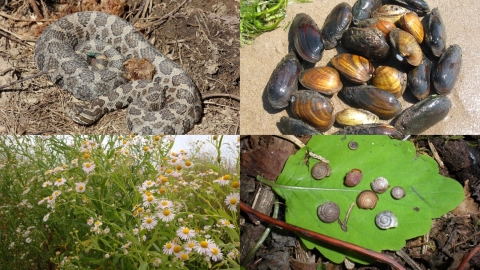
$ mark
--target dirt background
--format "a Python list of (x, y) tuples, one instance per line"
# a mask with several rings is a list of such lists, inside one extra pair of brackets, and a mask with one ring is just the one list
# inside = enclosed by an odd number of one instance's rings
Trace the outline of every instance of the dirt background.
[[(480, 136), (415, 136), (410, 139), (414, 144), (418, 152), (425, 153), (435, 158), (439, 166), (440, 174), (458, 180), (464, 187), (466, 198), (456, 209), (441, 217), (433, 220), (431, 231), (427, 234), (407, 241), (405, 246), (402, 250), (418, 265), (419, 269), (457, 269), (460, 263), (467, 253), (480, 243), (480, 234), (478, 230), (480, 219), (479, 205), (480, 201)], [(241, 260), (243, 265), (248, 265), (247, 269), (293, 270), (307, 270), (322, 269), (335, 270), (346, 269), (344, 265), (332, 264), (316, 250), (306, 250), (295, 235), (287, 231), (274, 227), (270, 234), (257, 251), (253, 259), (248, 262), (244, 262), (245, 257), (260, 238), (266, 227), (265, 222), (255, 226), (250, 219), (242, 211), (241, 216)], [(247, 136), (241, 139), (241, 201), (249, 205), (255, 205), (254, 209), (271, 216), (275, 196), (271, 189), (255, 180), (257, 175), (261, 175), (265, 178), (274, 181), (281, 172), (285, 163), (289, 156), (294, 154), (297, 150), (292, 143), (276, 136)], [(354, 269), (372, 270), (381, 269), (391, 269), (386, 265), (378, 263), (374, 265), (365, 266), (357, 264)], [(480, 269), (480, 254), (477, 253), (465, 269)], [(408, 269), (414, 269), (394, 252), (386, 251), (386, 253), (393, 257)], [(279, 219), (284, 221), (285, 206), (284, 201), (280, 197), (280, 206)], [(307, 143), (310, 137), (298, 137), (302, 142)]]
[[(288, 27), (297, 13), (308, 13), (321, 28), (327, 16), (334, 6), (341, 2), (346, 2), (353, 6), (355, 0), (330, 1), (324, 0), (313, 0), (313, 3), (293, 3), (287, 7), (287, 15), (276, 30), (263, 34), (255, 39), (254, 45), (243, 46), (240, 50), (241, 54), (241, 75), (242, 79), (241, 90), (244, 103), (241, 104), (242, 124), (242, 134), (280, 134), (277, 124), (282, 116), (287, 116), (291, 113), (287, 110), (275, 110), (267, 104), (264, 89), (273, 71), (278, 63), (288, 52)], [(462, 47), (463, 61), (461, 75), (453, 91), (449, 96), (452, 101), (453, 105), (451, 110), (445, 119), (433, 127), (424, 132), (424, 134), (480, 134), (480, 125), (477, 124), (480, 113), (478, 94), (480, 67), (480, 55), (477, 48), (480, 41), (480, 36), (475, 34), (480, 24), (480, 3), (476, 0), (452, 1), (426, 0), (431, 9), (438, 7), (445, 25), (447, 33), (447, 45), (458, 44)], [(338, 51), (333, 49), (324, 52), (323, 59), (315, 65), (324, 67)], [(335, 94), (332, 99), (337, 112), (347, 107)], [(409, 107), (412, 103), (408, 102), (401, 98), (403, 108)], [(338, 126), (335, 126), (326, 133), (330, 134), (338, 130)], [(413, 97), (408, 98), (407, 93), (403, 96), (412, 102)], [(340, 46), (340, 50), (344, 53), (344, 49)]]
[[(135, 25), (158, 50), (181, 66), (193, 79), (203, 95), (220, 93), (239, 96), (239, 65), (239, 0), (217, 0), (188, 1), (180, 0), (126, 0), (125, 6), (121, 6), (120, 0), (102, 0), (103, 4), (99, 4), (94, 0), (74, 1), (70, 0), (58, 1), (37, 0), (37, 4), (42, 15), (54, 21), (67, 14), (83, 10), (98, 10), (105, 11), (105, 7), (117, 9), (120, 16), (130, 22), (139, 14)], [(10, 86), (0, 91), (0, 134), (126, 134), (130, 133), (126, 126), (126, 109), (106, 114), (97, 124), (87, 127), (76, 124), (67, 116), (66, 111), (71, 102), (78, 102), (72, 95), (49, 82), (45, 75), (28, 81)], [(12, 0), (0, 0), (0, 86), (20, 78), (25, 78), (38, 72), (33, 59), (34, 42), (48, 22), (38, 18), (28, 1)], [(239, 134), (239, 101), (230, 97), (204, 99), (204, 114), (202, 119), (189, 134)], [(18, 37), (19, 42), (15, 42), (13, 35)], [(29, 43), (24, 45), (21, 41)], [(82, 6), (77, 5), (82, 1)]]

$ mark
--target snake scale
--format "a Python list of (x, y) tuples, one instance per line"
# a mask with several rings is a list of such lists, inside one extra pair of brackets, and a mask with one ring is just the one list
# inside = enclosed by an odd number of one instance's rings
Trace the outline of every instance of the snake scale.
[[(89, 102), (89, 105), (72, 105), (69, 114), (75, 122), (85, 125), (92, 125), (106, 113), (128, 106), (127, 111), (127, 126), (134, 134), (185, 134), (201, 119), (202, 109), (201, 97), (198, 89), (190, 77), (177, 65), (158, 51), (128, 22), (116, 16), (100, 12), (79, 12), (64, 17), (50, 25), (42, 32), (35, 45), (34, 56), (37, 68), (42, 71), (55, 70), (49, 73), (49, 79), (65, 90), (73, 94), (77, 99)], [(123, 77), (123, 62), (132, 58), (146, 58), (154, 65), (156, 71), (152, 81), (140, 80), (128, 81)], [(92, 56), (107, 61), (103, 68), (90, 64)]]

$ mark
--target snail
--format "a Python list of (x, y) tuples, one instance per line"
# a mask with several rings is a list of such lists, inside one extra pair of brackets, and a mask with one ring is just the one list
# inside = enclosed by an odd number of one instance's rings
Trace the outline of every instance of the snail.
[(330, 176), (331, 172), (331, 168), (328, 163), (322, 162), (318, 162), (320, 163), (317, 163), (312, 167), (311, 174), (314, 179), (319, 180), (320, 180), (326, 177)]
[(372, 190), (379, 194), (383, 193), (387, 190), (389, 186), (388, 181), (386, 178), (382, 177), (377, 177), (371, 184), (371, 186)]
[(402, 198), (406, 195), (405, 191), (402, 187), (398, 186), (397, 186), (393, 188), (392, 187), (391, 193), (392, 197), (397, 200)]
[(359, 146), (357, 142), (352, 140), (352, 142), (351, 140), (348, 144), (348, 148), (351, 150), (355, 150), (358, 149)]
[(376, 215), (375, 220), (376, 225), (381, 229), (385, 229), (384, 230), (397, 227), (398, 226), (398, 222), (397, 218), (394, 213), (393, 213), (390, 211), (382, 211)]
[(363, 175), (361, 170), (356, 168), (351, 170), (345, 176), (344, 184), (349, 187), (353, 187), (357, 185), (361, 182)]
[(336, 203), (332, 202), (328, 202), (324, 204), (323, 204), (318, 207), (317, 212), (319, 219), (326, 223), (331, 223), (335, 221), (339, 218), (340, 213), (340, 209), (338, 205)]
[(372, 191), (368, 190), (364, 190), (366, 191), (363, 191), (358, 195), (356, 200), (357, 204), (358, 207), (364, 209), (374, 209), (378, 200), (378, 197), (376, 193)]

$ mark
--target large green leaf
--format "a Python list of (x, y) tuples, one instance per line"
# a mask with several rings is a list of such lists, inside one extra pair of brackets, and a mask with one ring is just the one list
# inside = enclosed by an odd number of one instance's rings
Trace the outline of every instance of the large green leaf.
[[(272, 187), (286, 202), (286, 222), (299, 226), (377, 251), (388, 250), (400, 250), (405, 244), (406, 240), (426, 233), (431, 229), (432, 220), (455, 208), (462, 200), (464, 196), (462, 186), (456, 181), (438, 174), (438, 165), (431, 157), (418, 153), (411, 142), (394, 140), (386, 136), (313, 136), (306, 146), (288, 159), (282, 172)], [(370, 183), (378, 176), (386, 177), (391, 185), (387, 192), (379, 195), (379, 200), (374, 210), (359, 209), (356, 205), (351, 212), (347, 225), (347, 232), (343, 231), (338, 223), (325, 224), (317, 218), (317, 206), (329, 201), (337, 203), (341, 210), (340, 219), (343, 221), (350, 206), (362, 190), (370, 189)], [(369, 263), (367, 258), (308, 239), (302, 238), (304, 243), (309, 249), (316, 248), (325, 256), (335, 263), (341, 263), (347, 255), (349, 259), (362, 263)], [(323, 180), (315, 180), (311, 177), (310, 168), (320, 160), (310, 157), (306, 159), (307, 150), (328, 159), (333, 173)], [(398, 219), (399, 227), (386, 230), (379, 229), (374, 222), (376, 214), (385, 210), (393, 211)], [(354, 167), (363, 171), (363, 181), (357, 187), (346, 187), (343, 183), (345, 175)], [(402, 186), (406, 191), (406, 196), (399, 200), (392, 199), (390, 191), (393, 186)], [(353, 140), (359, 144), (358, 150), (349, 150), (348, 143)]]

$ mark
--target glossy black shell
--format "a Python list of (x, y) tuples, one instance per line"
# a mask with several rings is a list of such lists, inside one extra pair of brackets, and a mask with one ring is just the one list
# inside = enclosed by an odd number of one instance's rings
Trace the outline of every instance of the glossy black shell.
[(372, 28), (365, 28), (351, 27), (345, 31), (342, 37), (342, 45), (347, 49), (354, 53), (364, 57), (373, 62), (377, 62), (384, 61), (388, 57), (389, 53), (389, 46), (386, 40), (384, 34), (380, 30)]
[(446, 47), (446, 29), (440, 14), (438, 8), (434, 8), (427, 16), (427, 26), (425, 30), (425, 41), (435, 56), (440, 57), (443, 52), (445, 51)]
[(287, 107), (291, 96), (294, 92), (298, 90), (298, 83), (299, 75), (302, 69), (301, 65), (296, 57), (294, 52), (290, 52), (280, 61), (275, 69), (272, 74), (268, 82), (265, 90), (267, 91), (267, 98), (270, 105), (275, 109), (281, 109)]
[(315, 63), (319, 61), (323, 54), (324, 49), (324, 45), (322, 39), (321, 32), (317, 25), (312, 18), (308, 15), (304, 13), (301, 13), (296, 15), (292, 23), (290, 32), (293, 43), (296, 51), (300, 57), (306, 61), (311, 63)]
[(394, 117), (400, 113), (402, 109), (401, 103), (395, 98), (393, 94), (379, 89), (373, 86), (367, 85), (360, 86), (344, 87), (340, 92), (341, 95), (346, 102), (351, 106), (367, 110), (375, 114), (382, 119), (390, 119)]
[(352, 8), (353, 22), (354, 25), (357, 25), (360, 21), (371, 17), (371, 12), (379, 8), (382, 4), (382, 0), (357, 0), (353, 6)]
[(429, 95), (431, 86), (431, 79), (432, 63), (424, 54), (421, 64), (410, 71), (407, 76), (407, 81), (408, 87), (413, 95), (418, 99), (421, 100), (425, 98)]
[(351, 6), (347, 3), (343, 2), (335, 6), (327, 17), (325, 21), (322, 29), (322, 33), (325, 49), (331, 49), (335, 47), (342, 36), (343, 32), (347, 29), (352, 19), (352, 13)]
[(394, 126), (396, 129), (406, 135), (417, 135), (428, 129), (446, 117), (452, 105), (447, 96), (435, 95), (424, 99), (406, 109), (402, 113), (396, 120)]
[(321, 132), (312, 127), (305, 123), (301, 120), (293, 118), (282, 116), (279, 123), (277, 125), (281, 133), (287, 135), (309, 135), (322, 134)]
[(458, 79), (462, 64), (462, 54), (461, 47), (455, 44), (451, 46), (443, 53), (438, 62), (432, 74), (432, 82), (438, 94), (447, 95), (451, 93)]

